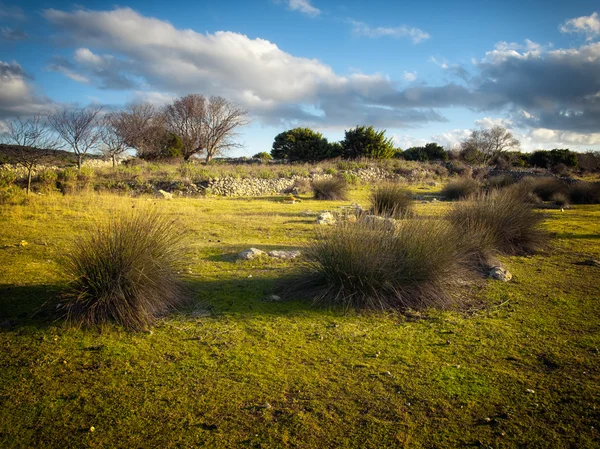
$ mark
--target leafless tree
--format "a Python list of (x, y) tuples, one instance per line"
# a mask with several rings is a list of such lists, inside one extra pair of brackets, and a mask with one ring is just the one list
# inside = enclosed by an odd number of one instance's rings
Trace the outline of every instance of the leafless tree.
[(49, 116), (49, 120), (50, 124), (54, 130), (60, 137), (72, 150), (76, 154), (78, 163), (78, 168), (81, 169), (83, 159), (88, 152), (96, 148), (100, 142), (99, 115), (101, 111), (101, 107), (94, 108), (72, 109), (64, 109)]
[(165, 121), (164, 116), (155, 106), (147, 102), (145, 103), (131, 104), (123, 110), (113, 114), (113, 121), (112, 123), (117, 134), (124, 142), (127, 146), (135, 149), (138, 157), (147, 158), (152, 158), (159, 154), (162, 148), (165, 132)]
[(480, 130), (473, 130), (470, 136), (465, 140), (461, 144), (463, 154), (480, 154), (481, 163), (488, 164), (494, 160), (502, 153), (512, 148), (519, 148), (520, 142), (504, 127), (497, 125), (490, 129)]
[(221, 97), (211, 97), (206, 106), (206, 113), (204, 121), (204, 143), (206, 155), (206, 161), (208, 162), (214, 157), (234, 148), (240, 147), (240, 144), (234, 142), (234, 138), (238, 136), (236, 129), (249, 123), (248, 116), (248, 111)]
[(3, 135), (3, 141), (8, 144), (13, 145), (9, 150), (10, 157), (18, 164), (27, 169), (28, 175), (27, 188), (26, 190), (29, 195), (31, 188), (32, 173), (40, 162), (47, 157), (50, 151), (58, 148), (58, 140), (52, 133), (51, 129), (49, 128), (46, 116), (38, 114), (24, 119), (18, 118), (12, 120), (7, 123), (7, 130)]
[(167, 130), (180, 138), (183, 146), (182, 151), (184, 159), (187, 160), (194, 154), (201, 154), (205, 147), (205, 123), (207, 102), (204, 96), (197, 94), (191, 94), (174, 100), (172, 104), (165, 106), (164, 113)]
[(128, 147), (122, 135), (118, 131), (117, 127), (118, 121), (118, 114), (109, 114), (104, 117), (100, 133), (101, 132), (102, 151), (104, 155), (111, 158), (113, 169), (116, 165), (116, 158), (127, 151)]

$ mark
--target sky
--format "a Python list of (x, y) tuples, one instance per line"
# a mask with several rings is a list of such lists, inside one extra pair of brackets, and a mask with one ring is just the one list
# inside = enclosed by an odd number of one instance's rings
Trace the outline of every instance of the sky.
[(185, 94), (219, 95), (247, 109), (252, 123), (239, 131), (242, 147), (230, 156), (249, 156), (270, 149), (276, 134), (298, 126), (314, 128), (332, 141), (343, 140), (344, 130), (367, 124), (385, 130), (402, 149), (434, 141), (451, 148), (475, 130), (502, 124), (520, 140), (522, 150), (569, 148), (576, 151), (600, 150), (600, 5), (590, 1), (438, 1), (284, 0), (131, 2), (115, 5), (102, 2), (22, 1), (0, 3), (0, 127), (11, 118), (63, 108), (103, 104), (108, 111), (133, 102), (150, 101), (161, 106)]

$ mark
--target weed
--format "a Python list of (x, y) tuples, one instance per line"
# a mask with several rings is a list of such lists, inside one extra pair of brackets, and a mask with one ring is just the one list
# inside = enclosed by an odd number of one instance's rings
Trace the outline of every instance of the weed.
[(413, 202), (411, 193), (401, 185), (392, 183), (379, 185), (371, 191), (370, 197), (371, 209), (375, 215), (397, 218), (406, 214), (412, 210)]
[(347, 200), (347, 188), (348, 190), (347, 182), (342, 178), (335, 177), (333, 178), (314, 180), (312, 183), (312, 187), (315, 198), (323, 200)]

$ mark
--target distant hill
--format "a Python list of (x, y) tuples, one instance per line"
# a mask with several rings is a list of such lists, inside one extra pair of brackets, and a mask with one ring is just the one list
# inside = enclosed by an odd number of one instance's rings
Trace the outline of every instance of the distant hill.
[[(22, 151), (36, 153), (43, 152), (48, 154), (41, 163), (44, 165), (48, 165), (65, 166), (72, 165), (77, 163), (77, 158), (75, 154), (71, 152), (63, 150), (44, 150), (33, 147), (25, 147), (14, 145), (0, 144), (0, 164), (11, 164), (15, 163), (14, 159), (14, 155)], [(86, 159), (103, 159), (103, 155), (93, 154), (86, 155)]]

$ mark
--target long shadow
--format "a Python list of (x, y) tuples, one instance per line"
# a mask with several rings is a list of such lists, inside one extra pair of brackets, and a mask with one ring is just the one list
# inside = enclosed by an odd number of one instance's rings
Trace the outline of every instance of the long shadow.
[(600, 234), (583, 234), (563, 233), (558, 233), (557, 235), (556, 233), (556, 238), (563, 239), (600, 239)]
[(37, 327), (47, 327), (53, 324), (56, 320), (60, 318), (60, 314), (57, 310), (57, 305), (60, 304), (60, 298), (61, 286), (57, 285), (27, 285), (25, 286), (4, 284), (0, 286), (0, 332), (19, 326), (33, 325)]

